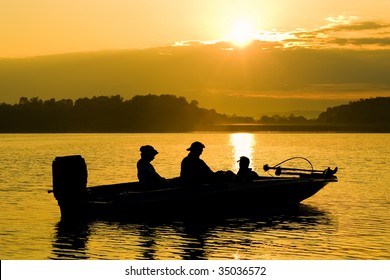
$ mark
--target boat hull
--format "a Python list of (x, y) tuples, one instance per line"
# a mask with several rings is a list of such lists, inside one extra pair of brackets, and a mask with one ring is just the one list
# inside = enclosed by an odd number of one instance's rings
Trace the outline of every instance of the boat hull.
[(62, 219), (77, 219), (87, 217), (109, 217), (118, 216), (128, 218), (135, 218), (149, 216), (197, 215), (201, 213), (204, 215), (236, 213), (244, 209), (254, 210), (296, 206), (302, 201), (312, 196), (329, 183), (338, 181), (334, 174), (338, 169), (318, 173), (311, 170), (311, 174), (295, 173), (295, 176), (261, 177), (253, 181), (245, 181), (234, 179), (221, 178), (224, 182), (194, 186), (185, 185), (179, 178), (170, 179), (168, 186), (155, 189), (144, 189), (139, 182), (134, 182), (91, 187), (87, 187), (88, 176), (87, 167), (84, 159), (79, 155), (72, 155), (63, 157), (56, 157), (52, 164), (53, 178), (53, 193), (59, 204)]
[(127, 183), (87, 188), (88, 193), (84, 211), (87, 216), (118, 216), (130, 218), (135, 217), (167, 215), (188, 215), (188, 213), (198, 214), (202, 213), (207, 214), (233, 213), (248, 209), (252, 211), (296, 206), (302, 201), (312, 196), (330, 182), (335, 182), (335, 179), (285, 178), (265, 178), (251, 182), (232, 182), (204, 185), (190, 188), (178, 186), (170, 188), (146, 191), (141, 189), (137, 183)]

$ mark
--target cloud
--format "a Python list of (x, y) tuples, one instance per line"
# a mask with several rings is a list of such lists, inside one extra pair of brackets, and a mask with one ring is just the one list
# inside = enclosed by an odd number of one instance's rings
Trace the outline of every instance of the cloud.
[(328, 26), (337, 25), (349, 24), (354, 21), (359, 20), (359, 17), (355, 16), (351, 16), (339, 15), (337, 16), (330, 16), (326, 18), (327, 23), (328, 21)]
[(360, 49), (366, 47), (370, 49), (377, 47), (379, 49), (390, 48), (389, 40), (390, 36), (390, 24), (381, 22), (369, 21), (357, 21), (356, 17), (347, 18), (343, 17), (338, 17), (334, 18), (328, 18), (328, 24), (311, 30), (297, 30), (290, 33), (296, 37), (285, 41), (285, 47), (294, 47), (319, 48), (358, 48)]
[(375, 45), (387, 47), (390, 47), (390, 37), (387, 37), (383, 38), (359, 38), (353, 39), (343, 38), (339, 38), (331, 40), (328, 42), (333, 43), (339, 45), (354, 45), (358, 46), (369, 45)]
[(390, 27), (390, 25), (377, 22), (369, 21), (365, 21), (367, 22), (358, 22), (347, 24), (337, 25), (330, 29), (332, 31), (353, 31), (372, 30), (377, 30), (384, 29)]
[[(281, 30), (261, 31), (257, 32), (252, 43), (248, 48), (276, 49), (285, 48), (283, 49), (294, 48), (317, 49), (390, 49), (390, 23), (375, 21), (360, 20), (357, 16), (347, 16), (326, 17), (326, 23), (322, 26), (310, 29), (305, 29), (301, 28), (290, 31)], [(184, 41), (175, 43), (174, 46), (200, 47), (205, 45), (214, 46), (218, 46), (224, 50), (235, 50), (239, 48), (226, 41)]]

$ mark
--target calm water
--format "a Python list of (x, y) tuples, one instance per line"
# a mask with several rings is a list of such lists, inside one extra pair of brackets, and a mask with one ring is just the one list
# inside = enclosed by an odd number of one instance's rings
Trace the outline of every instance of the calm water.
[[(0, 222), (0, 259), (236, 259), (270, 260), (297, 259), (390, 259), (390, 134), (305, 134), (265, 133), (251, 134), (208, 133), (200, 134), (0, 134), (0, 199), (1, 203)], [(187, 154), (186, 148), (195, 140), (201, 141), (207, 146), (202, 157), (214, 170), (237, 170), (237, 159), (243, 155), (250, 157), (254, 168), (261, 174), (266, 175), (260, 168), (266, 163), (273, 165), (291, 156), (301, 156), (309, 158), (316, 169), (339, 166), (339, 182), (327, 186), (313, 197), (305, 201), (298, 211), (286, 213), (243, 213), (236, 217), (220, 217), (212, 219), (200, 216), (195, 220), (173, 220), (136, 223), (117, 221), (95, 221), (69, 228), (61, 224), (59, 210), (53, 195), (46, 192), (51, 188), (51, 162), (57, 156), (79, 154), (85, 158), (88, 166), (90, 186), (136, 180), (136, 163), (141, 145), (151, 144), (160, 152), (153, 163), (156, 169), (162, 176), (171, 177), (178, 176), (181, 159)]]

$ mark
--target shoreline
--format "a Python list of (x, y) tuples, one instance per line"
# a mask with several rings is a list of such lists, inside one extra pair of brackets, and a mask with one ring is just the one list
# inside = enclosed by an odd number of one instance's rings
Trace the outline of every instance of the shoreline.
[(226, 125), (220, 125), (210, 126), (210, 131), (234, 131), (241, 132), (245, 131), (250, 132), (264, 131), (275, 132), (319, 132), (358, 133), (390, 133), (390, 125), (375, 125), (345, 124), (341, 124), (337, 125), (331, 124), (252, 124), (230, 124)]
[(213, 125), (198, 127), (193, 128), (195, 129), (183, 130), (147, 130), (149, 129), (141, 130), (90, 130), (86, 131), (74, 130), (60, 130), (56, 131), (48, 130), (47, 131), (41, 130), (40, 131), (28, 130), (0, 131), (0, 134), (38, 134), (51, 133), (55, 134), (90, 133), (183, 133), (206, 132), (265, 132), (288, 132), (327, 133), (390, 133), (390, 125), (367, 125), (345, 124), (336, 125), (322, 124), (222, 124), (218, 125)]

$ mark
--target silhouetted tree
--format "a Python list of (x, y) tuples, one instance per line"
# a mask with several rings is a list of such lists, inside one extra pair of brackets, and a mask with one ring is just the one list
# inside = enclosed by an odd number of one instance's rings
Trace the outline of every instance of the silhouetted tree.
[(129, 100), (124, 100), (120, 95), (110, 96), (101, 96), (89, 98), (79, 98), (74, 102), (68, 99), (59, 100), (51, 99), (44, 101), (36, 97), (31, 98), (21, 97), (18, 104), (10, 105), (4, 103), (0, 105), (0, 132), (155, 132), (178, 131), (190, 131), (203, 126), (238, 121), (242, 122), (243, 118), (226, 116), (218, 113), (214, 110), (199, 108), (197, 100), (189, 102), (183, 97), (177, 97), (173, 95), (154, 95), (150, 94), (145, 96), (135, 96)]

